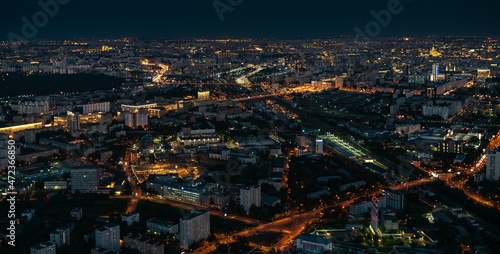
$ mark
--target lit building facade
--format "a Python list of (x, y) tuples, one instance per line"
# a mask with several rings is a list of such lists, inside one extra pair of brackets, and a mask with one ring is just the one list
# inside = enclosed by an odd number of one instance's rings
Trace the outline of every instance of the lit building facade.
[(69, 132), (73, 132), (81, 130), (80, 129), (80, 115), (78, 112), (74, 112), (68, 111), (67, 114), (67, 127)]
[(261, 189), (260, 185), (256, 185), (258, 186), (249, 186), (240, 188), (240, 203), (243, 207), (246, 212), (249, 213), (251, 206), (254, 205), (257, 207), (261, 207)]
[(488, 153), (487, 157), (486, 178), (488, 180), (495, 181), (499, 180), (500, 176), (500, 150), (498, 149), (497, 149), (493, 151), (489, 153)]
[(186, 247), (190, 246), (194, 243), (206, 238), (210, 235), (210, 212), (207, 210), (192, 210), (189, 214), (180, 219), (179, 225), (180, 231), (180, 242), (181, 246)]
[(72, 192), (78, 191), (83, 192), (89, 192), (96, 191), (99, 183), (98, 170), (97, 168), (90, 168), (85, 167), (81, 168), (71, 168), (70, 170), (71, 182), (71, 186)]
[(110, 223), (110, 224), (95, 229), (95, 240), (96, 248), (102, 248), (104, 249), (113, 251), (118, 252), (120, 251), (120, 229), (119, 225)]

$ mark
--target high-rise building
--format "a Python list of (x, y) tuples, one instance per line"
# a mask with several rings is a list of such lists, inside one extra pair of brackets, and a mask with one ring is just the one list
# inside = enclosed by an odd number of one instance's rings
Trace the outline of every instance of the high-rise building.
[(55, 243), (58, 248), (62, 246), (69, 246), (70, 244), (70, 228), (68, 227), (63, 227), (59, 228), (50, 233), (50, 242), (51, 242)]
[(500, 176), (500, 149), (496, 149), (488, 153), (487, 157), (486, 178), (488, 180), (496, 181), (499, 180)]
[(244, 209), (247, 213), (249, 213), (251, 206), (254, 205), (257, 207), (261, 207), (261, 189), (260, 185), (256, 185), (258, 186), (248, 186), (240, 188), (240, 205), (242, 205)]
[(79, 131), (80, 129), (80, 114), (76, 112), (67, 111), (67, 123), (68, 127), (67, 127), (69, 132)]
[(432, 70), (431, 81), (436, 82), (438, 80), (439, 70), (439, 64), (435, 63), (432, 66)]
[(372, 200), (372, 204), (370, 214), (371, 220), (370, 218), (371, 223), (371, 227), (372, 227), (375, 233), (377, 233), (379, 225), (379, 220), (378, 209), (379, 211), (378, 202), (379, 202), (377, 197), (373, 195)]
[[(386, 195), (386, 207), (398, 210), (403, 210), (405, 206), (406, 198), (405, 192), (399, 191), (394, 191), (389, 189), (385, 191)], [(380, 201), (379, 203), (379, 209), (380, 207)]]
[(318, 154), (323, 154), (323, 139), (316, 139), (315, 153)]
[(86, 167), (79, 167), (75, 168), (71, 168), (70, 170), (71, 182), (71, 186), (72, 192), (78, 191), (83, 192), (91, 192), (97, 190), (99, 182), (98, 172), (98, 168)]
[(180, 231), (180, 245), (186, 248), (194, 243), (206, 238), (210, 235), (210, 214), (208, 210), (192, 210), (189, 214), (180, 219), (179, 225)]
[(132, 113), (130, 112), (126, 112), (124, 113), (125, 125), (128, 127), (132, 128), (136, 128), (140, 126), (144, 127), (148, 125), (148, 115), (147, 113), (137, 112)]
[(119, 225), (111, 223), (102, 227), (96, 228), (95, 231), (95, 240), (96, 248), (102, 248), (104, 249), (113, 251), (118, 252), (120, 251), (120, 229)]
[(43, 242), (45, 243), (41, 243), (35, 246), (30, 248), (30, 253), (33, 254), (56, 254), (56, 246), (54, 243), (50, 242)]

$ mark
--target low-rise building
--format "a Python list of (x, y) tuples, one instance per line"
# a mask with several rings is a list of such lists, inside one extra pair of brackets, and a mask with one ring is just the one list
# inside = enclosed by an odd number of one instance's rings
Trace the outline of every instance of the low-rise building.
[(179, 225), (177, 224), (172, 224), (162, 220), (154, 218), (147, 220), (147, 228), (154, 234), (178, 234), (179, 230)]
[(54, 243), (50, 242), (44, 242), (30, 248), (30, 253), (33, 254), (56, 254), (56, 246)]
[(47, 191), (53, 191), (66, 190), (68, 185), (68, 182), (66, 181), (44, 181), (44, 190)]
[(130, 213), (126, 214), (123, 214), (122, 217), (122, 221), (125, 221), (127, 224), (127, 226), (130, 226), (134, 224), (134, 223), (138, 223), (140, 222), (140, 218), (139, 213)]
[(164, 254), (165, 252), (163, 243), (159, 241), (150, 239), (149, 237), (143, 237), (135, 235), (129, 235), (124, 237), (124, 248), (133, 250), (139, 252), (137, 253), (158, 254)]
[(383, 214), (381, 220), (382, 224), (386, 230), (398, 230), (399, 228), (398, 222), (396, 218), (393, 214), (385, 214), (384, 216)]
[(315, 235), (302, 234), (297, 237), (296, 242), (296, 246), (297, 250), (301, 251), (301, 253), (319, 253), (317, 254), (323, 253), (326, 251), (330, 251), (334, 248), (333, 247), (331, 240), (323, 237)]

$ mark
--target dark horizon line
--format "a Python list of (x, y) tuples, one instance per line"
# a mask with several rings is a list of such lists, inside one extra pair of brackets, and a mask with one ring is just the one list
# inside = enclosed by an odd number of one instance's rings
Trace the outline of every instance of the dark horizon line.
[[(175, 38), (163, 37), (135, 36), (115, 37), (110, 37), (106, 38), (102, 37), (84, 37), (62, 38), (46, 38), (32, 39), (24, 41), (20, 41), (0, 40), (1, 43), (20, 42), (24, 43), (48, 41), (68, 41), (87, 40), (91, 41), (110, 40), (119, 40), (130, 39), (146, 41), (149, 40), (154, 41), (158, 40), (159, 41), (194, 40), (222, 40), (229, 39), (252, 40), (288, 40), (292, 41), (307, 40), (321, 40), (344, 39), (358, 39), (363, 42), (363, 38), (358, 38), (354, 35), (340, 35), (336, 36), (329, 36), (327, 37), (323, 36), (313, 37), (309, 36), (303, 37), (259, 37), (229, 36), (209, 37), (205, 36), (197, 37), (195, 36)], [(412, 36), (408, 35), (393, 35), (389, 36), (377, 36), (369, 39), (376, 41), (382, 39), (388, 39), (407, 38), (411, 39), (448, 38), (475, 38), (496, 39), (500, 39), (500, 35), (416, 35)]]

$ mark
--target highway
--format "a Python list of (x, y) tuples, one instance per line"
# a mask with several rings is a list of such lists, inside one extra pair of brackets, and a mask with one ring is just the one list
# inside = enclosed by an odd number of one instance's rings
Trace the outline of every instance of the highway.
[(152, 78), (152, 82), (155, 83), (159, 83), (161, 82), (164, 75), (170, 70), (170, 66), (164, 64), (158, 63), (159, 64), (150, 63), (149, 60), (145, 59), (140, 61), (142, 65), (151, 66), (157, 66), (161, 68)]
[(138, 186), (136, 177), (135, 176), (132, 171), (131, 167), (128, 167), (128, 162), (123, 163), (123, 168), (129, 182), (132, 193), (132, 194), (131, 200), (127, 208), (126, 213), (131, 213), (136, 211), (139, 199), (143, 196), (142, 191)]
[(427, 177), (429, 178), (424, 178), (408, 182), (405, 182), (398, 185), (392, 186), (389, 188), (396, 191), (401, 190), (406, 190), (412, 188), (428, 183), (433, 182), (438, 180), (438, 178), (434, 177)]
[[(454, 173), (448, 173), (440, 174), (438, 175), (438, 179), (442, 181), (448, 186), (452, 188), (456, 188), (459, 189), (465, 193), (469, 198), (473, 200), (479, 204), (490, 207), (494, 207), (494, 204), (489, 200), (469, 191), (465, 189), (465, 183), (467, 179), (459, 181), (453, 181), (453, 177), (457, 176), (457, 172), (452, 172)], [(433, 174), (431, 173), (433, 172), (417, 164), (412, 165), (414, 166), (425, 172), (429, 174)], [(430, 179), (435, 179), (437, 179), (434, 177), (431, 177), (427, 178), (420, 179), (417, 181), (422, 181), (426, 179), (429, 179), (428, 181), (431, 182)], [(404, 189), (405, 189), (405, 186), (401, 186), (403, 187), (398, 187)], [(393, 188), (395, 187), (390, 187)]]
[[(280, 250), (289, 246), (290, 246), (290, 241), (296, 239), (296, 237), (304, 232), (308, 223), (314, 222), (322, 211), (337, 206), (347, 206), (354, 202), (357, 198), (354, 198), (347, 201), (341, 202), (334, 205), (311, 211), (296, 214), (286, 218), (272, 222), (266, 223), (253, 228), (247, 229), (231, 235), (221, 236), (217, 239), (217, 242), (228, 244), (234, 242), (237, 237), (250, 237), (263, 232), (281, 232), (285, 234), (278, 242), (271, 246), (263, 246), (255, 243), (251, 243), (250, 246), (259, 248), (267, 252), (273, 248)], [(216, 245), (213, 244), (207, 247), (195, 250), (193, 253), (209, 253), (216, 250)]]
[(228, 214), (221, 211), (212, 209), (208, 209), (206, 206), (190, 204), (183, 203), (170, 200), (152, 198), (148, 198), (142, 197), (141, 199), (150, 201), (151, 202), (162, 204), (167, 204), (184, 210), (201, 209), (206, 209), (210, 210), (210, 215), (227, 218), (234, 220), (236, 220), (247, 224), (254, 225), (259, 225), (262, 223), (258, 220), (256, 220), (251, 218), (235, 215)]

